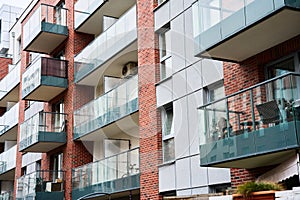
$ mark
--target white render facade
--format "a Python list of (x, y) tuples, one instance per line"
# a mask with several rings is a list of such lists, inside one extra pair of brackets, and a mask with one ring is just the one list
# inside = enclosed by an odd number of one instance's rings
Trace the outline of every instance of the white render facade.
[(154, 10), (155, 18), (155, 30), (159, 37), (159, 41), (160, 49), (166, 49), (166, 54), (160, 50), (161, 56), (160, 55), (161, 69), (161, 81), (156, 85), (157, 103), (157, 108), (162, 109), (162, 125), (165, 126), (164, 113), (171, 106), (173, 112), (171, 130), (166, 136), (163, 129), (163, 155), (165, 155), (164, 141), (173, 140), (173, 147), (174, 157), (165, 159), (159, 169), (159, 190), (161, 194), (176, 196), (189, 196), (193, 195), (220, 192), (230, 187), (230, 169), (225, 169), (204, 167), (200, 167), (199, 156), (199, 118), (197, 108), (208, 101), (210, 95), (208, 91), (212, 88), (219, 86), (223, 90), (223, 63), (219, 61), (215, 61), (208, 59), (201, 59), (194, 56), (194, 50), (193, 23), (192, 4), (197, 1), (189, 0), (171, 0), (164, 1)]

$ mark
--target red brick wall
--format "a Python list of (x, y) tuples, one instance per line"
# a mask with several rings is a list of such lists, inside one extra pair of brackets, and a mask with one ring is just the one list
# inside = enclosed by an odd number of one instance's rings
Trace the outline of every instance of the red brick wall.
[[(80, 142), (73, 142), (73, 117), (74, 107), (78, 108), (77, 102), (81, 105), (87, 101), (86, 98), (81, 98), (84, 100), (80, 101), (73, 101), (75, 88), (73, 79), (74, 75), (74, 55), (81, 51), (85, 47), (93, 40), (94, 36), (80, 33), (76, 33), (73, 29), (74, 25), (74, 6), (75, 0), (69, 0), (65, 1), (66, 7), (68, 10), (68, 14), (67, 18), (68, 22), (69, 35), (65, 42), (52, 52), (53, 55), (65, 49), (65, 57), (68, 62), (68, 89), (60, 95), (52, 100), (51, 101), (48, 106), (46, 104), (44, 109), (49, 110), (51, 107), (51, 105), (61, 99), (64, 99), (64, 104), (65, 112), (67, 115), (67, 144), (52, 151), (42, 156), (42, 169), (49, 169), (51, 164), (50, 161), (51, 156), (59, 152), (63, 152), (63, 168), (66, 172), (65, 177), (65, 200), (71, 200), (72, 184), (71, 180), (72, 178), (72, 168), (85, 164), (92, 162), (92, 156), (86, 149), (84, 145)], [(23, 22), (23, 26), (25, 22), (26, 23), (34, 11), (40, 3), (44, 3), (52, 5), (56, 5), (60, 0), (40, 0)], [(19, 178), (21, 174), (21, 169), (22, 155), (18, 151), (17, 156), (17, 164), (15, 178)], [(21, 64), (22, 71), (24, 72), (28, 61), (28, 53), (23, 51), (22, 53)], [(24, 122), (24, 111), (25, 101), (20, 100), (20, 115), (19, 122)], [(19, 133), (18, 135), (18, 143), (19, 141)], [(17, 182), (15, 181), (15, 187)]]
[(267, 166), (269, 167), (264, 167), (251, 169), (249, 170), (245, 169), (241, 169), (231, 168), (231, 179), (232, 187), (236, 187), (241, 184), (245, 182), (253, 181), (257, 179), (259, 176), (263, 174), (269, 170), (270, 170), (275, 166)]
[(285, 56), (287, 56), (294, 52), (299, 51), (300, 47), (300, 35), (285, 42), (265, 51), (250, 58), (240, 63), (240, 64), (224, 62), (223, 68), (224, 72), (224, 79), (225, 91), (226, 95), (228, 95), (238, 91), (249, 87), (265, 80), (265, 76), (264, 72), (266, 64), (279, 59)]
[[(240, 91), (238, 90), (244, 89), (256, 84), (265, 80), (265, 73), (264, 75), (265, 66), (269, 63), (277, 60), (281, 58), (289, 55), (294, 52), (299, 51), (300, 47), (300, 35), (285, 42), (265, 51), (250, 58), (244, 61), (239, 64), (225, 62), (223, 66), (224, 74), (224, 79), (225, 91), (226, 95), (228, 95)], [(248, 181), (255, 180), (260, 173), (268, 170), (266, 169), (262, 170), (258, 169), (253, 169), (249, 170), (243, 169), (231, 169), (231, 179), (233, 187), (235, 187), (243, 182)]]
[(160, 114), (156, 108), (156, 92), (155, 84), (158, 80), (159, 75), (159, 71), (157, 43), (157, 38), (154, 32), (154, 25), (153, 8), (156, 6), (154, 1), (150, 0), (137, 0), (138, 24), (138, 62), (139, 68), (138, 72), (139, 78), (139, 104), (140, 148), (140, 168), (141, 172), (140, 179), (140, 199), (161, 199), (159, 192), (159, 188), (158, 165), (161, 161), (161, 129)]
[(13, 59), (9, 58), (0, 57), (0, 80), (4, 78), (8, 73), (8, 64), (12, 64), (12, 60)]

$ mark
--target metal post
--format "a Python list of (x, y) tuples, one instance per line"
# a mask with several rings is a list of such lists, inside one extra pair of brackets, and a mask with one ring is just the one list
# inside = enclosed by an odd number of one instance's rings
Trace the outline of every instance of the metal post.
[(253, 92), (252, 88), (250, 91), (250, 99), (251, 109), (252, 123), (253, 121), (252, 126), (254, 127), (252, 127), (254, 131), (256, 130), (255, 121), (255, 116), (254, 112), (255, 114), (254, 107)]

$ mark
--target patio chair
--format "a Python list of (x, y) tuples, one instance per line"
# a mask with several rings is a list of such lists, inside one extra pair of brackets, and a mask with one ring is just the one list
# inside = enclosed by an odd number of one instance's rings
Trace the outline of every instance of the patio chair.
[(282, 119), (279, 108), (278, 107), (276, 100), (272, 100), (258, 105), (256, 105), (257, 111), (258, 111), (261, 118), (263, 124), (273, 124), (271, 123), (279, 124), (282, 120)]

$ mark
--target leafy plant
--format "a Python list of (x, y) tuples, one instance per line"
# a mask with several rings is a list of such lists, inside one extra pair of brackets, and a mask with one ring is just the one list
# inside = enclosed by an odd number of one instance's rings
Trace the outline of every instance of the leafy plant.
[(237, 193), (242, 195), (245, 197), (250, 197), (253, 192), (262, 191), (267, 191), (272, 190), (279, 191), (283, 190), (283, 188), (280, 184), (267, 182), (247, 182), (237, 187)]

